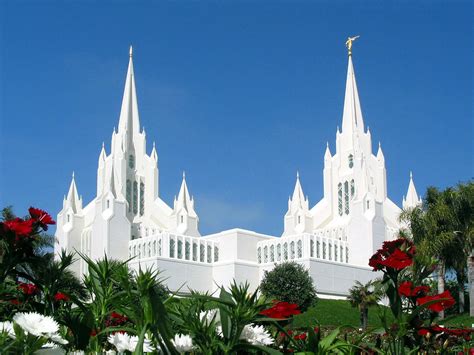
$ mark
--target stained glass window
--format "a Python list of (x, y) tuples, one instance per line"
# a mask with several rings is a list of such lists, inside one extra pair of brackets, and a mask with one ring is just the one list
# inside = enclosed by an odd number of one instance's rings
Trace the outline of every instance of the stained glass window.
[(135, 180), (133, 183), (133, 213), (136, 215), (138, 212), (138, 184)]
[(345, 209), (345, 214), (348, 215), (349, 213), (349, 185), (348, 181), (345, 181), (344, 186), (344, 191)]
[(295, 243), (293, 240), (290, 244), (290, 259), (294, 259), (295, 257)]
[(186, 241), (185, 244), (185, 258), (186, 260), (190, 260), (191, 256), (190, 257), (191, 250), (191, 246), (189, 241)]
[(210, 263), (212, 262), (212, 248), (209, 244), (207, 247), (207, 262)]
[(271, 245), (270, 248), (270, 262), (274, 262), (275, 261), (274, 258), (274, 247), (275, 249), (274, 245)]
[(144, 199), (145, 187), (143, 182), (141, 182), (140, 185), (140, 215), (143, 216), (144, 212)]
[(262, 260), (261, 257), (261, 247), (258, 247), (257, 252), (257, 259), (259, 264), (260, 264)]
[(264, 263), (267, 263), (268, 261), (268, 248), (266, 245), (264, 248)]
[(170, 239), (170, 243), (169, 247), (170, 247), (169, 253), (171, 258), (174, 258), (175, 256), (175, 241), (174, 239)]
[(182, 259), (183, 255), (183, 242), (180, 240), (178, 240), (177, 247), (177, 255), (178, 259)]
[(281, 244), (278, 244), (277, 247), (277, 261), (281, 261)]
[(285, 242), (283, 246), (283, 259), (284, 261), (288, 260), (288, 244)]
[(298, 240), (297, 245), (297, 256), (298, 258), (302, 258), (302, 240)]
[(338, 186), (338, 211), (340, 216), (344, 215), (343, 214), (343, 210), (342, 193), (342, 183), (339, 183)]
[(197, 243), (193, 243), (193, 253), (192, 251), (193, 257), (193, 261), (197, 261), (198, 255), (198, 245)]

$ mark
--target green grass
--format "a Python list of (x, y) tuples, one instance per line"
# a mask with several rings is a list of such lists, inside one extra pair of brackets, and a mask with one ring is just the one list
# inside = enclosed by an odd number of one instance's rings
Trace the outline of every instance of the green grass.
[(465, 313), (466, 314), (457, 315), (453, 315), (446, 317), (446, 319), (442, 321), (440, 321), (440, 323), (448, 327), (471, 327), (474, 322), (474, 317), (469, 316), (469, 314)]
[[(305, 313), (294, 316), (293, 327), (300, 327), (315, 326), (319, 324), (324, 327), (335, 327), (343, 325), (349, 325), (358, 328), (360, 324), (359, 317), (359, 312), (357, 308), (353, 308), (347, 300), (335, 300), (319, 299), (316, 306), (309, 308)], [(470, 317), (469, 314), (463, 314), (461, 315), (453, 315), (449, 316), (444, 320), (438, 322), (448, 327), (471, 327), (474, 322), (474, 317)], [(389, 309), (382, 306), (374, 306), (369, 309), (369, 327), (374, 328), (380, 328), (382, 325), (379, 315), (385, 309), (391, 322), (393, 318)]]
[[(294, 317), (293, 325), (296, 327), (315, 326), (319, 323), (321, 326), (330, 327), (344, 325), (359, 327), (360, 323), (359, 316), (359, 312), (357, 308), (353, 308), (347, 300), (335, 300), (319, 299), (316, 306), (309, 308), (308, 311), (300, 315)], [(379, 315), (380, 312), (387, 308), (374, 306), (369, 309), (369, 327), (378, 328), (382, 326)], [(386, 312), (390, 313), (388, 308)]]

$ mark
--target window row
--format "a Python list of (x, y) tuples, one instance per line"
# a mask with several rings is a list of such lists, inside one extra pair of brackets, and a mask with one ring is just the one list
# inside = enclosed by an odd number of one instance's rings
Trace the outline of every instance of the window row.
[[(126, 199), (128, 203), (128, 211), (131, 212), (133, 211), (133, 214), (136, 215), (140, 212), (140, 216), (143, 216), (145, 208), (144, 203), (145, 187), (143, 182), (140, 182), (140, 195), (138, 192), (138, 182), (134, 181), (132, 185), (131, 179), (127, 179), (126, 184)], [(132, 186), (133, 185), (133, 189)]]
[(262, 253), (262, 247), (257, 247), (257, 260), (259, 264), (263, 262), (264, 263), (272, 262), (285, 261), (303, 257), (303, 253), (302, 240), (298, 240), (297, 242), (293, 241), (280, 244), (272, 245), (263, 247), (263, 256)]
[(342, 245), (333, 244), (330, 242), (316, 240), (316, 242), (311, 238), (310, 245), (310, 256), (323, 259), (333, 261), (331, 260), (348, 263), (349, 261), (349, 250), (347, 246), (345, 247)]

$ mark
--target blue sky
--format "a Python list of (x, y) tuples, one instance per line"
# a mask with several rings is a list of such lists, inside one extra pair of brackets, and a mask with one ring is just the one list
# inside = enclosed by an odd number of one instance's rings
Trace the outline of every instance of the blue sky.
[(146, 128), (149, 152), (154, 139), (157, 145), (160, 173), (160, 195), (169, 205), (179, 188), (182, 170), (186, 171), (189, 189), (195, 198), (202, 233), (215, 232), (226, 228), (239, 227), (277, 235), (281, 234), (288, 196), (293, 191), (296, 169), (300, 171), (303, 188), (313, 206), (322, 196), (322, 166), (326, 140), (334, 153), (336, 126), (341, 124), (347, 57), (344, 42), (347, 35), (360, 34), (361, 38), (354, 46), (354, 62), (365, 122), (371, 129), (374, 147), (381, 141), (386, 160), (389, 196), (399, 205), (408, 185), (409, 170), (413, 170), (417, 190), (423, 193), (429, 184), (442, 188), (473, 177), (473, 49), (472, 6), (470, 2), (424, 1), (420, 2), (356, 1), (352, 2), (266, 1), (136, 1), (104, 1), (97, 5), (90, 1), (1, 1), (0, 6), (0, 206), (13, 205), (20, 215), (32, 204), (57, 215), (74, 169), (79, 190), (87, 204), (95, 195), (97, 160), (103, 140), (109, 152), (112, 129), (117, 124), (127, 65), (129, 44), (133, 42), (135, 70), (141, 121)]

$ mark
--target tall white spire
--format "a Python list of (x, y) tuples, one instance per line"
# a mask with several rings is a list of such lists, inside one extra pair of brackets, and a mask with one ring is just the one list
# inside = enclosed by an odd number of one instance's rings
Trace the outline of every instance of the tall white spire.
[(413, 208), (421, 205), (422, 204), (422, 200), (421, 199), (418, 195), (416, 191), (415, 184), (414, 184), (412, 172), (410, 172), (410, 179), (408, 188), (406, 196), (403, 197), (402, 205), (404, 209), (411, 208)]
[(72, 176), (72, 178), (67, 197), (65, 200), (64, 204), (65, 208), (70, 207), (73, 211), (75, 213), (82, 209), (82, 198), (79, 197), (75, 181), (75, 176), (73, 171)]
[(342, 133), (353, 133), (357, 131), (364, 132), (364, 123), (361, 108), (357, 86), (356, 81), (354, 69), (351, 55), (349, 55), (348, 60), (348, 66), (346, 84), (345, 96), (343, 113), (342, 128)]
[(130, 46), (130, 53), (129, 62), (124, 91), (119, 121), (118, 134), (121, 134), (126, 137), (125, 143), (127, 148), (133, 144), (133, 138), (140, 133), (140, 125), (136, 92), (133, 63), (133, 50)]
[(186, 180), (185, 172), (183, 172), (182, 182), (179, 193), (177, 198), (175, 198), (174, 205), (174, 209), (176, 213), (181, 210), (185, 210), (188, 214), (188, 215), (192, 217), (197, 217), (196, 213), (194, 209), (194, 199), (190, 196), (187, 185)]

